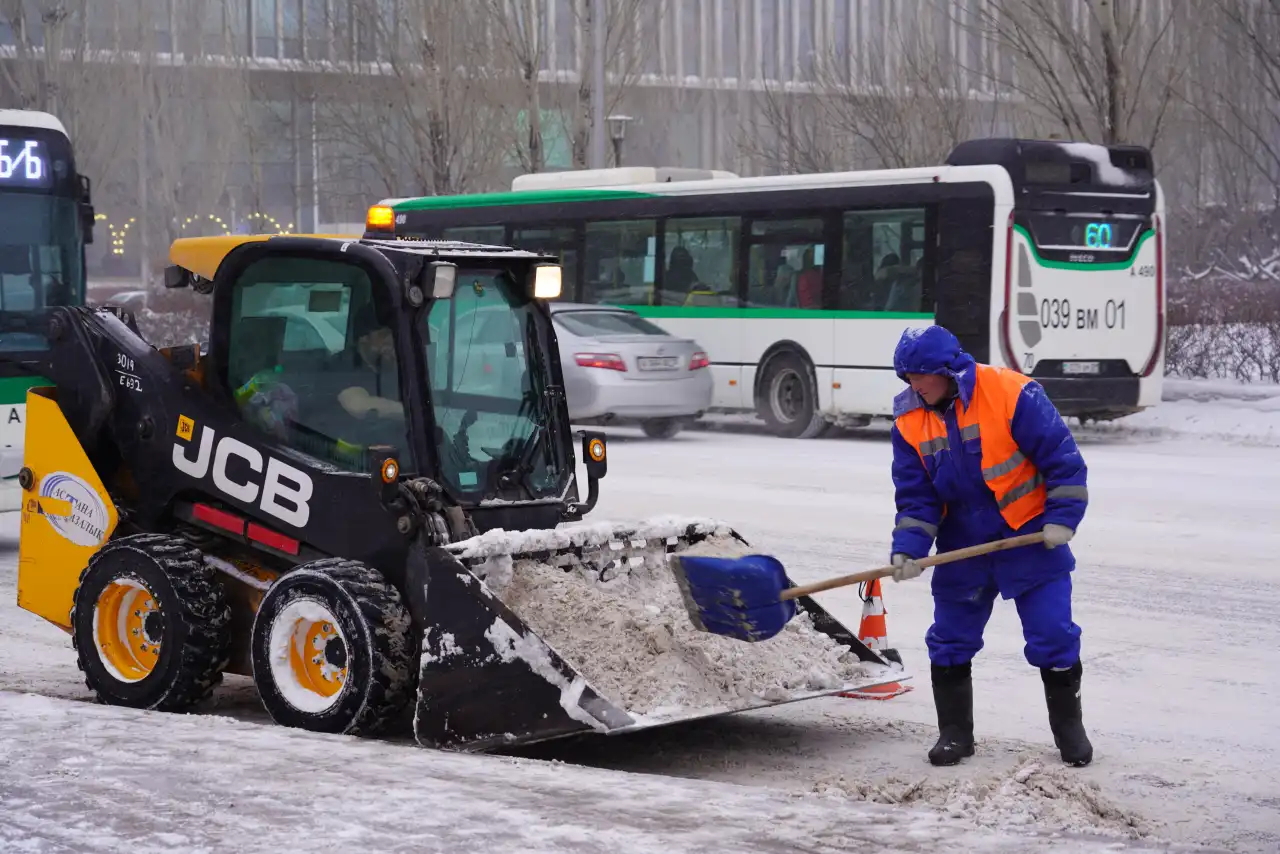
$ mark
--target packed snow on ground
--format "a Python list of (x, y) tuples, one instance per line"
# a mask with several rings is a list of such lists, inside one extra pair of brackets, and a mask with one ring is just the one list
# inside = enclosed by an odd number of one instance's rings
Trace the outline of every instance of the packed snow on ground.
[(545, 761), (448, 753), (207, 716), (163, 715), (0, 691), (0, 768), (0, 850), (46, 854), (86, 853), (346, 851), (435, 852), (666, 854), (673, 852), (932, 852), (947, 850), (1017, 854), (1168, 850), (1143, 844), (1115, 845), (1111, 840), (1038, 832), (985, 830), (930, 810), (898, 807), (765, 788), (598, 770)]
[[(1274, 852), (1280, 849), (1280, 583), (1270, 556), (1280, 548), (1280, 448), (1271, 422), (1210, 435), (1176, 423), (1172, 406), (1196, 407), (1206, 423), (1227, 423), (1244, 398), (1202, 387), (1141, 416), (1076, 430), (1090, 469), (1091, 509), (1074, 543), (1076, 620), (1084, 627), (1084, 717), (1095, 747), (1095, 764), (1081, 770), (1062, 767), (1051, 742), (1039, 676), (1022, 658), (1023, 641), (1013, 604), (999, 601), (974, 669), (978, 755), (954, 768), (932, 768), (924, 757), (936, 734), (923, 637), (932, 616), (928, 577), (884, 587), (889, 637), (914, 675), (912, 692), (881, 702), (832, 697), (619, 736), (593, 736), (514, 751), (520, 756), (632, 773), (598, 777), (565, 765), (520, 764), (506, 758), (460, 758), (417, 749), (251, 726), (266, 719), (247, 679), (230, 677), (204, 718), (146, 715), (70, 701), (88, 699), (66, 635), (13, 606), (16, 554), (0, 556), (0, 828), (33, 850), (145, 850), (169, 846), (195, 851), (220, 836), (278, 850), (299, 827), (316, 829), (318, 839), (368, 840), (377, 849), (455, 847), (468, 831), (479, 850), (539, 850), (534, 826), (566, 850), (856, 850), (869, 843), (891, 850), (933, 850), (954, 839), (962, 850), (1001, 850), (989, 835), (1037, 831), (1152, 845), (1163, 839), (1238, 852)], [(631, 522), (659, 516), (713, 517), (731, 525), (757, 549), (780, 557), (799, 584), (884, 564), (895, 511), (884, 433), (858, 431), (811, 441), (788, 441), (739, 430), (682, 433), (671, 441), (648, 440), (635, 430), (610, 430), (610, 467), (592, 523)], [(854, 630), (862, 607), (854, 589), (842, 587), (814, 598)], [(0, 547), (17, 532), (13, 515), (0, 519)], [(745, 788), (693, 788), (695, 779)], [(459, 779), (457, 799), (439, 780)]]

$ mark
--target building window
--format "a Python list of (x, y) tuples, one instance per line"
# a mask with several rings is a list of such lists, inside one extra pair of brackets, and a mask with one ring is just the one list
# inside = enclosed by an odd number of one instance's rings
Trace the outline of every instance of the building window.
[(794, 0), (793, 11), (793, 24), (795, 28), (796, 62), (796, 80), (809, 82), (814, 80), (816, 43), (815, 34), (817, 27), (816, 15), (817, 11), (814, 0)]
[(762, 80), (775, 80), (779, 79), (778, 58), (779, 32), (778, 9), (778, 0), (759, 0), (760, 18), (757, 22), (757, 30), (760, 35), (761, 54), (758, 68)]
[(680, 29), (678, 41), (684, 76), (702, 76), (701, 56), (702, 32), (701, 0), (681, 0)]
[(825, 252), (823, 219), (818, 218), (793, 220), (756, 220), (752, 223), (748, 262), (748, 307), (822, 308), (822, 287)]
[(742, 18), (737, 0), (719, 0), (721, 19), (722, 76), (726, 78), (735, 79), (741, 75), (739, 43), (739, 34)]
[(851, 50), (849, 37), (851, 20), (851, 4), (856, 0), (833, 0), (833, 13), (829, 37), (822, 50), (823, 61), (828, 65), (828, 72), (833, 78), (844, 82), (850, 80), (850, 68)]
[(264, 57), (274, 57), (278, 55), (277, 35), (276, 0), (252, 0), (254, 9), (254, 55)]
[(304, 29), (305, 47), (308, 59), (324, 61), (330, 58), (330, 13), (327, 7), (329, 0), (303, 0)]
[(742, 220), (736, 216), (710, 218), (672, 218), (665, 221), (663, 247), (665, 257), (661, 305), (737, 305), (737, 251)]
[(639, 14), (641, 18), (639, 32), (640, 38), (636, 48), (640, 53), (642, 73), (656, 75), (661, 73), (661, 57), (660, 40), (662, 15), (661, 17), (662, 5), (658, 0), (650, 0), (641, 6)]
[(565, 71), (577, 70), (576, 49), (578, 23), (574, 0), (555, 0), (555, 18), (554, 22), (556, 53), (556, 68)]
[(652, 304), (656, 262), (656, 222), (652, 220), (631, 221), (587, 223), (585, 236), (584, 301), (590, 303), (629, 304)]
[(924, 299), (924, 263), (926, 220), (924, 208), (850, 212), (843, 217), (843, 253), (839, 308), (850, 310), (904, 312), (921, 312)]

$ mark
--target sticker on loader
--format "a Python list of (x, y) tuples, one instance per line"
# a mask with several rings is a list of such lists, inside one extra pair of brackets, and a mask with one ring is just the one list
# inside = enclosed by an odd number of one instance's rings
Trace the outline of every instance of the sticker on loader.
[(68, 472), (54, 471), (42, 478), (38, 493), (41, 499), (53, 499), (57, 502), (66, 502), (65, 506), (55, 507), (53, 502), (40, 501), (41, 513), (58, 534), (79, 546), (100, 546), (104, 541), (108, 518), (106, 507), (94, 489), (82, 479)]

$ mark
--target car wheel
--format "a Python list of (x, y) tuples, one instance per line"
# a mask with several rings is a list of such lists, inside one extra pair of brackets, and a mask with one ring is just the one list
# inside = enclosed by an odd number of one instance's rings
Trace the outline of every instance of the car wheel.
[(651, 438), (664, 440), (673, 438), (683, 429), (683, 423), (677, 418), (661, 418), (659, 419), (649, 419), (642, 422), (641, 428), (645, 435)]
[(817, 390), (812, 367), (806, 358), (792, 352), (785, 352), (771, 359), (767, 364), (758, 392), (757, 411), (774, 434), (786, 438), (815, 438), (825, 432), (829, 424), (818, 411)]

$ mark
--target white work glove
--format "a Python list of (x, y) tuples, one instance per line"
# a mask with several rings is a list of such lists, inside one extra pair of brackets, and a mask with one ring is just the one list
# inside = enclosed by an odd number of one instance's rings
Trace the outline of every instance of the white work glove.
[(1074, 531), (1070, 528), (1063, 525), (1050, 523), (1044, 526), (1043, 530), (1045, 547), (1050, 549), (1067, 543), (1074, 537)]
[(892, 556), (892, 564), (895, 568), (892, 576), (895, 582), (917, 577), (922, 573), (923, 569), (915, 560), (902, 553), (897, 553)]

